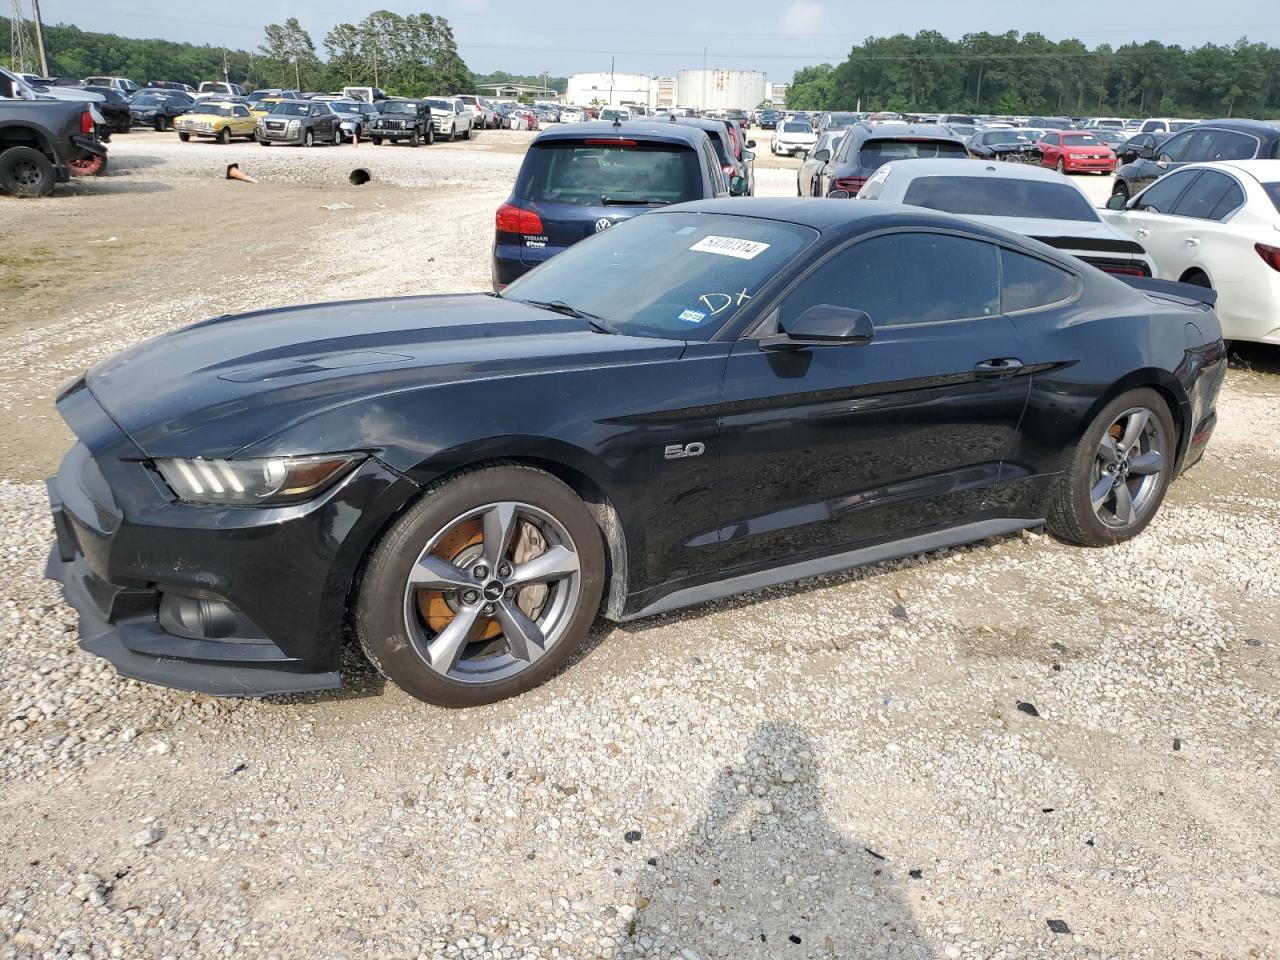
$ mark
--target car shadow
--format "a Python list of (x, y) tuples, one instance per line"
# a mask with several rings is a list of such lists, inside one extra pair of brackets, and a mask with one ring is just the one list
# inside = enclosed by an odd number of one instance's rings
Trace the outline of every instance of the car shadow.
[(1280, 350), (1274, 345), (1240, 341), (1232, 341), (1229, 346), (1228, 355), (1231, 369), (1269, 375), (1280, 375)]
[(794, 957), (853, 958), (871, 957), (928, 958), (934, 955), (918, 928), (907, 899), (909, 887), (919, 881), (907, 865), (896, 865), (861, 841), (839, 829), (829, 817), (814, 747), (804, 730), (789, 723), (764, 723), (757, 727), (740, 760), (718, 772), (709, 787), (706, 812), (679, 842), (652, 860), (637, 886), (634, 915), (629, 915), (625, 937), (647, 955), (698, 956), (701, 960)]

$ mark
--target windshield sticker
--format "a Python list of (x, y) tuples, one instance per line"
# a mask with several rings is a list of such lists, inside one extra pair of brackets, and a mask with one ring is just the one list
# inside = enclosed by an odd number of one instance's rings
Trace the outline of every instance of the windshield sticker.
[(770, 247), (770, 244), (744, 239), (716, 236), (706, 236), (688, 249), (692, 251), (705, 252), (747, 260), (751, 260)]
[(700, 322), (706, 317), (706, 313), (691, 309), (686, 309), (678, 315), (678, 319), (686, 322), (695, 324)]

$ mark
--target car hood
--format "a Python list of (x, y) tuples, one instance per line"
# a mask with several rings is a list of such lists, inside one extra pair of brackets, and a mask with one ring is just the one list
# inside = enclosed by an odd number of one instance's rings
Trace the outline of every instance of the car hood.
[(681, 356), (684, 342), (596, 333), (588, 322), (481, 293), (338, 302), (220, 317), (187, 327), (131, 348), (94, 368), (85, 376), (89, 389), (120, 427), (150, 456), (225, 456), (332, 409), (401, 391), (442, 388), (479, 379), (515, 377)]

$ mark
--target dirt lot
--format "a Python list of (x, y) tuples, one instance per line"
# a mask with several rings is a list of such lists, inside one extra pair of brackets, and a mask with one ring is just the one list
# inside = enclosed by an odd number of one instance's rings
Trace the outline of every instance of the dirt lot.
[[(50, 402), (58, 386), (98, 359), (179, 324), (229, 311), (305, 301), (487, 288), (492, 212), (505, 196), (529, 136), (504, 132), (426, 149), (221, 147), (137, 132), (112, 143), (113, 177), (75, 184), (46, 201), (0, 201), (0, 400), (0, 821), (0, 957), (473, 957), (1280, 958), (1280, 359), (1274, 351), (1241, 351), (1221, 400), (1221, 424), (1205, 461), (1173, 487), (1161, 516), (1138, 540), (1108, 552), (1079, 551), (1033, 534), (771, 590), (621, 627), (599, 622), (584, 654), (553, 682), (515, 701), (461, 713), (427, 708), (384, 684), (352, 654), (340, 694), (224, 702), (128, 682), (75, 646), (74, 617), (40, 574), (51, 537), (41, 483), (70, 441)], [(795, 161), (768, 159), (762, 136), (759, 193), (792, 194)], [(262, 181), (249, 185), (220, 179), (232, 160)], [(374, 174), (366, 187), (346, 183), (357, 165)]]

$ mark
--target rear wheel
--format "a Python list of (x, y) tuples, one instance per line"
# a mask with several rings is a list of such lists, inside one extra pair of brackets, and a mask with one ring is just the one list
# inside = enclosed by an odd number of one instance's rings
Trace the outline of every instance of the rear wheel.
[(43, 197), (51, 194), (56, 180), (53, 164), (47, 157), (34, 148), (16, 145), (0, 152), (0, 191), (20, 198)]
[(435, 141), (434, 128), (432, 125), (427, 125), (425, 132), (425, 141), (427, 145), (433, 145)]
[(434, 487), (390, 529), (371, 554), (356, 602), (356, 630), (368, 657), (380, 671), (407, 692), (431, 704), (459, 707), (493, 702), (525, 691), (547, 680), (579, 648), (597, 612), (604, 584), (604, 549), (601, 533), (580, 499), (557, 478), (528, 466), (510, 464), (472, 470)]
[(1153, 389), (1144, 388), (1126, 392), (1109, 403), (1094, 420), (1069, 456), (1066, 466), (1055, 482), (1047, 523), (1054, 535), (1066, 541), (1087, 546), (1107, 546), (1127, 540), (1140, 533), (1155, 516), (1170, 482), (1177, 451), (1177, 434), (1169, 408), (1162, 396)]

